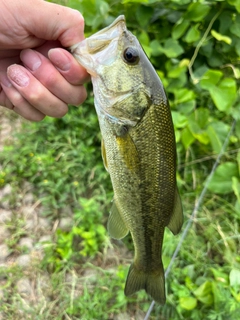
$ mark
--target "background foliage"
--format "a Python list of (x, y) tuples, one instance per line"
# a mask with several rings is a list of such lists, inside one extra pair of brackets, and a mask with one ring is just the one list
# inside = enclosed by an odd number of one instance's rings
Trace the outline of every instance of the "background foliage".
[[(178, 182), (184, 205), (185, 221), (189, 217), (227, 135), (233, 123), (234, 127), (229, 144), (211, 182), (203, 205), (167, 281), (167, 304), (163, 307), (156, 307), (150, 319), (222, 319), (237, 320), (240, 310), (240, 238), (239, 234), (240, 214), (240, 105), (239, 93), (240, 73), (240, 0), (216, 1), (205, 1), (173, 0), (169, 1), (139, 0), (108, 1), (96, 0), (70, 0), (60, 2), (81, 11), (85, 19), (87, 36), (109, 24), (120, 14), (125, 14), (128, 27), (138, 38), (162, 80), (170, 102), (176, 135), (178, 158)], [(70, 112), (62, 119), (45, 119), (42, 123), (24, 125), (14, 144), (6, 145), (0, 159), (4, 165), (0, 177), (0, 186), (9, 183), (17, 189), (25, 179), (35, 185), (35, 191), (44, 206), (44, 212), (53, 218), (62, 214), (67, 203), (74, 211), (74, 226), (70, 232), (58, 230), (55, 244), (48, 247), (43, 266), (55, 274), (66, 268), (75, 268), (81, 274), (81, 266), (97, 257), (110, 244), (105, 229), (112, 193), (109, 178), (103, 167), (100, 152), (100, 135), (93, 103), (92, 89), (88, 85), (89, 97), (81, 108), (70, 107)], [(124, 263), (110, 275), (112, 290), (104, 295), (97, 289), (100, 281), (109, 283), (109, 272), (102, 269), (101, 280), (95, 280), (96, 289), (89, 300), (87, 291), (77, 299), (68, 311), (69, 316), (86, 319), (110, 319), (110, 314), (126, 311), (133, 315), (137, 309), (146, 310), (150, 303), (143, 292), (128, 300), (122, 294), (127, 268)], [(163, 251), (164, 266), (168, 265), (178, 241), (167, 230)], [(95, 315), (90, 302), (99, 306)], [(124, 242), (131, 249), (130, 239)]]

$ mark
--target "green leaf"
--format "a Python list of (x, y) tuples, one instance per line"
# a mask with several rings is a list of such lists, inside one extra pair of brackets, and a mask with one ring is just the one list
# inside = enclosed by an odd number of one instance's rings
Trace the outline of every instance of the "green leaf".
[(212, 87), (209, 90), (211, 96), (217, 108), (221, 111), (227, 111), (233, 104), (237, 96), (237, 93), (236, 82), (234, 79), (230, 78), (226, 78), (222, 80), (218, 86)]
[(149, 37), (147, 32), (143, 31), (142, 31), (140, 35), (139, 34), (138, 39), (142, 46), (143, 45), (147, 45), (148, 47), (150, 40), (149, 42)]
[(228, 0), (228, 3), (232, 5), (233, 7), (234, 5), (236, 9), (240, 14), (240, 0)]
[(192, 100), (196, 99), (195, 98), (195, 94), (194, 91), (184, 88), (183, 89), (179, 89), (174, 92), (175, 98), (175, 99), (174, 103), (177, 104), (185, 102)]
[(188, 19), (192, 21), (202, 21), (204, 17), (208, 14), (210, 10), (210, 6), (209, 6), (205, 3), (201, 3), (197, 2), (195, 3), (191, 3), (188, 7), (187, 12), (185, 15), (185, 19)]
[(178, 112), (174, 111), (172, 111), (172, 115), (174, 126), (177, 128), (182, 128), (186, 126), (187, 124), (187, 120), (186, 116), (183, 115)]
[(149, 22), (152, 17), (153, 13), (153, 8), (152, 8), (148, 6), (141, 5), (140, 7), (139, 5), (136, 11), (136, 17), (138, 22), (141, 27), (145, 27)]
[(218, 269), (212, 268), (211, 269), (211, 270), (213, 273), (215, 280), (222, 283), (226, 283), (227, 285), (228, 281), (228, 274), (225, 273)]
[(231, 33), (237, 36), (238, 37), (240, 37), (240, 31), (239, 33), (240, 27), (240, 15), (237, 15), (237, 16), (234, 22), (231, 24), (230, 29)]
[[(122, 0), (121, 2), (122, 4), (135, 3), (139, 3), (139, 0)], [(148, 3), (148, 0), (141, 0), (141, 3)]]
[(209, 126), (207, 130), (208, 136), (210, 140), (213, 150), (215, 153), (219, 153), (221, 151), (222, 145), (222, 144), (217, 134), (216, 133), (216, 132), (212, 126)]
[(193, 292), (195, 296), (196, 296), (198, 300), (207, 305), (211, 305), (213, 302), (212, 287), (212, 283), (209, 281), (205, 281), (200, 287)]
[(167, 72), (169, 73), (167, 74), (169, 78), (179, 78), (183, 72), (185, 74), (186, 67), (181, 67), (178, 65), (174, 67), (172, 65), (171, 69)]
[(181, 297), (179, 301), (180, 302), (180, 306), (184, 309), (189, 310), (193, 310), (197, 305), (197, 299), (193, 297)]
[(150, 45), (150, 46), (152, 50), (152, 55), (155, 56), (161, 55), (163, 52), (167, 57), (172, 58), (174, 58), (179, 56), (180, 55), (184, 52), (183, 48), (180, 46), (177, 40), (171, 39), (170, 38), (165, 41), (163, 46), (159, 44), (159, 41), (155, 40), (152, 41)]
[(160, 44), (158, 40), (156, 39), (152, 41), (151, 40), (150, 47), (152, 51), (152, 55), (154, 56), (157, 56), (162, 55), (164, 51), (162, 46)]
[(240, 182), (236, 177), (232, 177), (232, 188), (236, 197), (239, 202), (240, 202)]
[(207, 188), (212, 191), (216, 193), (222, 194), (226, 194), (232, 192), (233, 192), (232, 185), (232, 177), (238, 177), (238, 167), (236, 163), (231, 162), (227, 162), (220, 165), (219, 165), (214, 174), (212, 179), (208, 185)]
[(184, 40), (188, 43), (191, 43), (196, 41), (199, 40), (200, 36), (201, 35), (199, 29), (198, 31), (199, 24), (197, 24), (195, 25), (189, 29)]
[(209, 87), (215, 86), (219, 81), (222, 78), (223, 74), (221, 71), (217, 70), (214, 70), (210, 69), (204, 73), (200, 82), (200, 86), (204, 89), (209, 89)]
[(195, 114), (195, 118), (200, 128), (205, 128), (209, 121), (209, 110), (206, 108), (201, 107), (197, 109), (196, 108)]
[(232, 39), (229, 37), (223, 35), (214, 30), (211, 30), (211, 33), (213, 37), (219, 41), (222, 41), (230, 45), (232, 43)]
[(225, 78), (221, 81), (219, 82), (223, 74), (221, 71), (215, 70), (208, 70), (203, 76), (200, 82), (200, 86), (204, 89), (208, 90), (214, 103), (219, 110), (222, 111), (227, 111), (233, 104), (237, 97), (237, 93), (236, 82), (234, 79), (230, 78)]
[(240, 41), (237, 41), (235, 47), (236, 52), (240, 57)]
[(183, 49), (177, 40), (169, 38), (169, 39), (166, 40), (164, 44), (163, 51), (167, 57), (172, 58), (178, 57), (180, 55), (185, 51)]
[(230, 283), (230, 285), (234, 287), (234, 286), (239, 287), (240, 285), (240, 270), (238, 269), (232, 269), (229, 275)]
[(187, 127), (183, 129), (181, 135), (181, 139), (184, 146), (186, 150), (188, 149), (191, 144), (195, 141), (195, 137), (192, 134), (188, 127)]
[(190, 23), (188, 20), (182, 20), (181, 18), (181, 20), (177, 22), (173, 28), (172, 33), (172, 38), (176, 40), (178, 39), (184, 34)]

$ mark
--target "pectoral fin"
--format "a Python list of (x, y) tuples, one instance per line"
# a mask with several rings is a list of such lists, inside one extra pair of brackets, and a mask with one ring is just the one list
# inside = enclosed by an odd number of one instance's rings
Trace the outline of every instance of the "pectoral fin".
[(110, 236), (115, 239), (121, 239), (125, 237), (128, 234), (129, 230), (126, 225), (121, 216), (115, 203), (114, 201), (113, 204), (108, 221), (108, 231)]
[(180, 232), (183, 222), (183, 214), (181, 200), (177, 189), (176, 187), (175, 195), (174, 208), (173, 213), (169, 222), (168, 227), (174, 235), (178, 234)]
[(124, 160), (125, 163), (128, 169), (135, 173), (140, 169), (140, 161), (138, 151), (130, 135), (131, 134), (126, 133), (124, 136), (120, 136), (116, 137), (116, 140), (119, 152)]

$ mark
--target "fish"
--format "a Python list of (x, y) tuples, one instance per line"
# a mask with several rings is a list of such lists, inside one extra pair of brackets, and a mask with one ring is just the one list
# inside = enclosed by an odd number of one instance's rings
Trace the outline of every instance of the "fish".
[(169, 228), (174, 235), (180, 232), (183, 222), (183, 211), (176, 180), (176, 147), (174, 129), (168, 100), (161, 81), (155, 70), (136, 37), (127, 28), (124, 15), (120, 15), (110, 25), (71, 47), (71, 52), (76, 59), (87, 71), (90, 75), (93, 86), (94, 102), (99, 122), (102, 139), (102, 156), (105, 168), (110, 174), (114, 195), (107, 226), (109, 234), (113, 239), (122, 239), (130, 232), (134, 246), (134, 258), (129, 270), (124, 291), (126, 296), (131, 295), (142, 289), (157, 303), (164, 304), (166, 300), (164, 270), (162, 259), (162, 249), (165, 227)]

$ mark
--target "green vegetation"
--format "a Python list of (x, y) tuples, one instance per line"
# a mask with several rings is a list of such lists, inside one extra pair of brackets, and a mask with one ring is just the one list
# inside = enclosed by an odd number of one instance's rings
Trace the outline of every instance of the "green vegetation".
[[(240, 312), (240, 113), (239, 87), (240, 83), (240, 0), (215, 1), (191, 0), (153, 1), (121, 0), (112, 1), (92, 0), (68, 0), (64, 4), (80, 10), (85, 18), (87, 36), (107, 25), (120, 14), (125, 14), (128, 27), (138, 37), (164, 84), (171, 105), (177, 141), (178, 163), (178, 182), (184, 208), (185, 221), (187, 221), (202, 190), (218, 154), (234, 121), (235, 126), (229, 144), (208, 188), (204, 201), (176, 260), (167, 281), (167, 301), (165, 307), (155, 306), (150, 319), (238, 320)], [(92, 89), (88, 85), (89, 99), (79, 108), (70, 107), (69, 113), (62, 119), (47, 118), (41, 123), (24, 123), (13, 141), (6, 145), (0, 156), (2, 167), (0, 174), (0, 187), (10, 184), (16, 193), (9, 198), (10, 204), (15, 209), (19, 190), (26, 180), (34, 186), (34, 192), (44, 208), (43, 214), (53, 220), (64, 215), (64, 207), (69, 206), (73, 213), (73, 228), (69, 231), (58, 229), (55, 234), (55, 242), (47, 244), (41, 269), (50, 271), (52, 282), (51, 307), (38, 316), (37, 309), (31, 311), (34, 319), (113, 319), (114, 315), (125, 312), (134, 317), (138, 310), (146, 311), (151, 303), (143, 292), (129, 299), (124, 297), (123, 290), (129, 262), (129, 252), (118, 242), (110, 242), (105, 228), (113, 194), (109, 178), (103, 166), (100, 151), (100, 136), (97, 119), (93, 105)], [(167, 231), (163, 251), (164, 266), (168, 265), (179, 240)], [(18, 306), (13, 294), (5, 298), (3, 310), (7, 316), (14, 313), (13, 308)], [(15, 270), (4, 271), (9, 277), (9, 289), (13, 287)], [(114, 250), (116, 261), (109, 263), (108, 250)], [(74, 275), (70, 285), (64, 279), (66, 271)], [(124, 242), (126, 248), (131, 248), (131, 241), (129, 237)], [(87, 270), (94, 271), (90, 277), (83, 276)]]

